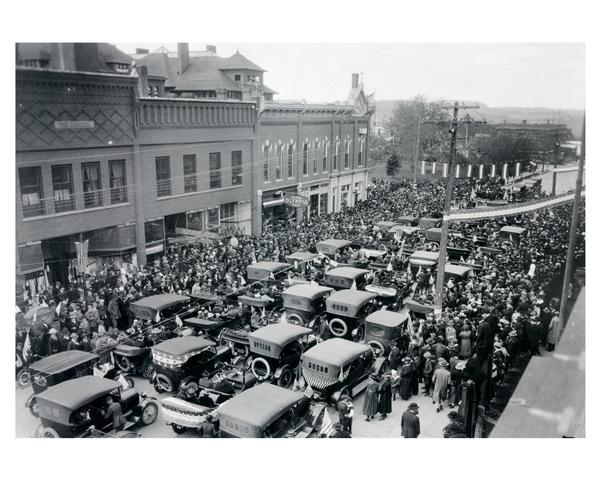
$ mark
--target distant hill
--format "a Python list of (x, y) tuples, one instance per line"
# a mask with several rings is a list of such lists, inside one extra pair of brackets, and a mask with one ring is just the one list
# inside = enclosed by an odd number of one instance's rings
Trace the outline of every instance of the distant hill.
[[(559, 110), (546, 108), (528, 107), (489, 107), (481, 102), (466, 100), (463, 103), (470, 104), (477, 104), (481, 107), (478, 109), (469, 110), (469, 114), (473, 119), (478, 120), (484, 119), (489, 123), (495, 124), (504, 122), (513, 123), (519, 123), (523, 120), (527, 120), (530, 123), (545, 123), (549, 121), (552, 123), (565, 123), (568, 127), (572, 129), (574, 135), (577, 139), (581, 139), (583, 118), (584, 111), (571, 109), (557, 111)], [(377, 122), (381, 122), (390, 117), (395, 106), (399, 102), (406, 102), (406, 100), (378, 100), (376, 103), (377, 110), (376, 115)]]

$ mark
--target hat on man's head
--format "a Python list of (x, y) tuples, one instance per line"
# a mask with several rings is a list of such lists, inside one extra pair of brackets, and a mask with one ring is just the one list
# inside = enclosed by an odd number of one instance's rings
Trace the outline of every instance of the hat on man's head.
[(414, 403), (411, 403), (408, 407), (409, 410), (418, 410), (419, 408), (419, 407), (416, 403), (412, 402)]

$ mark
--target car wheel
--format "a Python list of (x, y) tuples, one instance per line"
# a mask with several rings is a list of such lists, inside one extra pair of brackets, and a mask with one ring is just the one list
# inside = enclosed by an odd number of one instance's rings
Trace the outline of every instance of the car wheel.
[(54, 429), (50, 427), (46, 427), (42, 428), (39, 434), (40, 438), (60, 438), (58, 432)]
[(132, 369), (133, 368), (133, 364), (129, 358), (127, 357), (122, 356), (118, 355), (114, 355), (115, 361), (115, 362), (119, 368), (120, 369), (124, 371), (128, 371)]
[(176, 424), (172, 423), (174, 424), (171, 424), (171, 427), (174, 433), (178, 435), (182, 434), (187, 431), (187, 427)]
[(333, 318), (329, 323), (329, 327), (330, 331), (334, 336), (339, 337), (344, 337), (348, 331), (348, 327), (346, 323), (342, 320), (338, 318)]
[(293, 384), (294, 376), (293, 371), (289, 368), (285, 367), (282, 371), (280, 377), (278, 378), (277, 385), (280, 387), (284, 388), (288, 388)]
[(157, 403), (153, 401), (149, 401), (143, 407), (140, 420), (143, 425), (149, 425), (155, 422), (158, 416), (159, 408)]
[(146, 362), (142, 370), (142, 374), (143, 378), (148, 379), (148, 380), (152, 378), (154, 371), (154, 367), (152, 363), (153, 362)]
[(355, 336), (354, 337), (354, 341), (356, 342), (360, 342), (364, 339), (365, 333), (365, 327), (362, 325), (357, 328), (357, 332)]
[(135, 387), (135, 383), (134, 379), (130, 376), (126, 376), (124, 375), (123, 377), (125, 380), (128, 386), (128, 390), (129, 388), (133, 388)]
[(37, 401), (34, 397), (34, 399), (32, 399), (29, 405), (29, 409), (31, 414), (35, 417), (39, 417), (39, 406)]
[(22, 388), (24, 388), (30, 385), (31, 385), (31, 375), (28, 369), (26, 368), (20, 371), (17, 376), (17, 384)]
[(153, 385), (157, 393), (172, 393), (174, 388), (173, 384), (169, 378), (162, 374), (158, 374), (155, 378)]
[(372, 340), (367, 343), (367, 344), (373, 351), (374, 355), (378, 357), (384, 353), (384, 348), (383, 346), (380, 342)]
[(260, 381), (262, 381), (266, 379), (270, 376), (271, 370), (269, 363), (261, 357), (257, 357), (252, 361), (251, 366), (251, 370), (254, 376)]

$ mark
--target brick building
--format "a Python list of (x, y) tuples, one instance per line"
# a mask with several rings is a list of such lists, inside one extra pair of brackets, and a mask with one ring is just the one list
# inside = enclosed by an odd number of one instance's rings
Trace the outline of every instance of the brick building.
[(21, 44), (17, 45), (16, 140), (17, 282), (36, 289), (75, 274), (76, 241), (89, 240), (88, 272), (105, 262), (143, 264), (160, 256), (168, 244), (183, 239), (209, 241), (234, 231), (259, 234), (265, 219), (288, 214), (294, 219), (336, 211), (364, 197), (368, 180), (366, 156), (371, 109), (356, 74), (347, 102), (327, 104), (287, 104), (273, 101), (274, 91), (262, 84), (265, 71), (238, 53), (223, 60), (212, 46), (203, 54), (188, 51), (186, 44), (179, 44), (177, 55), (162, 50), (151, 53), (139, 52), (131, 57), (108, 44)]
[(542, 151), (553, 150), (556, 143), (563, 143), (574, 138), (571, 129), (565, 124), (543, 123), (528, 123), (525, 119), (520, 123), (503, 123), (495, 125), (496, 134), (500, 136), (508, 136), (513, 138), (524, 137), (530, 139), (535, 143), (537, 150)]

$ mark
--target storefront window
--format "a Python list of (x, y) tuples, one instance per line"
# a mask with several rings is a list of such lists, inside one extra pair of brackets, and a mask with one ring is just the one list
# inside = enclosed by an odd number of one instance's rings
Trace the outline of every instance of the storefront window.
[(348, 205), (349, 201), (349, 185), (343, 185), (341, 188), (341, 209), (345, 209)]
[(145, 222), (144, 226), (145, 228), (145, 239), (146, 243), (149, 243), (164, 240), (165, 236), (164, 231), (164, 222), (162, 218), (161, 219), (153, 220)]
[(100, 162), (92, 162), (90, 163), (83, 163), (82, 166), (83, 190), (84, 194), (84, 208), (90, 208), (99, 207), (103, 205), (102, 193), (101, 189), (100, 166)]
[(114, 204), (123, 203), (127, 201), (127, 189), (125, 167), (125, 160), (115, 160), (109, 162), (109, 176), (111, 203)]
[(320, 205), (319, 209), (320, 215), (326, 215), (328, 212), (328, 194), (323, 192), (320, 196)]
[(203, 212), (192, 212), (187, 214), (187, 228), (193, 230), (203, 230)]
[(52, 173), (53, 186), (54, 194), (55, 210), (57, 213), (74, 210), (75, 206), (73, 193), (72, 170), (72, 165), (55, 165), (51, 167)]
[(216, 208), (208, 210), (207, 223), (207, 229), (210, 231), (216, 230), (218, 229), (220, 224), (219, 217), (220, 212), (219, 208)]

